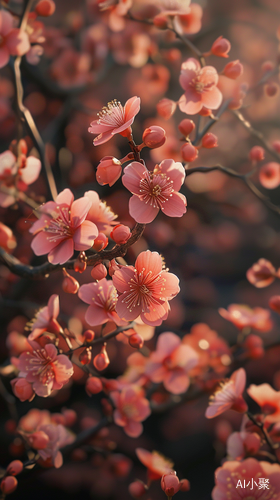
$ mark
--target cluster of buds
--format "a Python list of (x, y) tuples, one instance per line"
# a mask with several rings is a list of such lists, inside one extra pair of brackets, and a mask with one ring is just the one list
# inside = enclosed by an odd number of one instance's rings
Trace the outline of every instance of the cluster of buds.
[(15, 476), (21, 473), (23, 469), (23, 463), (19, 460), (14, 460), (7, 466), (5, 477), (2, 479), (0, 487), (3, 494), (4, 495), (13, 493), (17, 487), (18, 483), (17, 479), (13, 476)]

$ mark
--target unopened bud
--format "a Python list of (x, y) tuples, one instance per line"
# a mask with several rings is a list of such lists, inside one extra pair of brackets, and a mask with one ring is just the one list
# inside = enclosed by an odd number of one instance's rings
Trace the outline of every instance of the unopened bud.
[(100, 263), (93, 267), (93, 268), (91, 271), (91, 276), (96, 280), (100, 280), (107, 277), (107, 270), (104, 264)]
[(164, 98), (160, 100), (157, 105), (157, 111), (160, 116), (167, 120), (173, 115), (175, 111), (177, 106), (176, 102), (172, 100), (167, 98)]
[(83, 335), (85, 340), (85, 341), (89, 343), (93, 341), (95, 337), (95, 332), (91, 330), (86, 330)]
[(212, 133), (207, 133), (203, 136), (202, 141), (202, 147), (209, 149), (214, 148), (218, 146), (218, 140), (217, 136)]
[(225, 57), (225, 58), (229, 57), (228, 54), (231, 48), (231, 45), (229, 41), (221, 36), (213, 43), (213, 44), (211, 48), (211, 53), (219, 57)]
[(134, 481), (129, 485), (128, 489), (131, 496), (135, 498), (139, 498), (143, 496), (146, 492), (146, 491), (145, 487), (143, 483), (139, 481)]
[(100, 232), (97, 237), (94, 241), (93, 249), (98, 252), (106, 248), (108, 244), (108, 239), (105, 234)]
[(258, 359), (262, 357), (263, 357), (264, 353), (263, 343), (262, 339), (258, 336), (254, 334), (249, 334), (246, 338), (243, 344), (244, 348), (248, 350), (249, 352), (248, 351), (249, 356), (253, 359)]
[(75, 272), (83, 273), (86, 269), (87, 266), (86, 261), (86, 257), (85, 252), (80, 252), (80, 253), (74, 264), (74, 268)]
[(101, 352), (97, 355), (95, 357), (93, 361), (93, 363), (95, 367), (98, 371), (101, 371), (107, 368), (110, 362), (107, 352), (106, 347), (106, 345), (104, 345), (101, 350)]
[(131, 347), (139, 349), (143, 347), (144, 342), (142, 336), (136, 333), (135, 333), (129, 337), (129, 343)]
[(110, 236), (116, 244), (125, 244), (131, 236), (131, 232), (129, 227), (122, 224), (119, 224), (115, 226), (110, 234)]
[(35, 10), (36, 14), (43, 17), (47, 17), (51, 15), (55, 12), (56, 6), (53, 0), (42, 0), (36, 5)]
[(181, 149), (181, 153), (183, 160), (187, 162), (191, 162), (195, 160), (198, 156), (198, 151), (196, 147), (189, 143), (187, 143), (183, 145)]
[(18, 482), (16, 478), (12, 476), (6, 476), (1, 482), (1, 489), (4, 494), (9, 494), (15, 491), (16, 487), (17, 489)]
[(110, 156), (105, 156), (107, 157), (102, 158), (97, 168), (96, 175), (96, 179), (99, 184), (104, 185), (108, 184), (111, 186), (118, 180), (121, 175), (122, 171), (121, 162), (114, 157)]
[(193, 120), (187, 119), (183, 119), (178, 126), (179, 131), (183, 134), (184, 137), (188, 137), (195, 128), (195, 122), (194, 124)]
[(179, 486), (180, 490), (181, 491), (185, 492), (190, 490), (190, 484), (188, 480), (187, 479), (184, 479), (180, 480)]
[(207, 117), (212, 115), (212, 111), (206, 107), (204, 105), (200, 111), (199, 110), (199, 115), (204, 116), (202, 117)]
[(23, 469), (23, 463), (19, 460), (14, 460), (8, 465), (7, 469), (7, 473), (12, 476), (15, 476), (21, 473)]
[(279, 88), (278, 84), (274, 83), (267, 83), (269, 84), (265, 85), (264, 90), (267, 96), (269, 97), (273, 97), (278, 94), (279, 90)]
[(103, 389), (103, 385), (101, 379), (97, 377), (94, 377), (90, 376), (87, 380), (85, 385), (85, 389), (88, 395), (91, 396), (91, 395), (100, 393)]
[(280, 141), (278, 140), (277, 140), (273, 142), (272, 145), (273, 149), (277, 152), (280, 153)]
[(279, 314), (280, 314), (280, 297), (279, 295), (277, 296), (272, 296), (269, 301), (269, 307), (273, 310)]
[(35, 450), (45, 449), (47, 446), (49, 442), (49, 438), (47, 434), (45, 432), (41, 431), (35, 431), (35, 432), (28, 436), (28, 440), (32, 448), (37, 449)]
[(228, 63), (225, 67), (223, 71), (223, 74), (227, 77), (231, 79), (236, 79), (243, 74), (243, 66), (238, 59), (237, 61), (232, 61)]
[(76, 294), (78, 291), (80, 286), (78, 281), (73, 277), (69, 275), (65, 269), (63, 269), (64, 278), (62, 284), (62, 288), (64, 292), (72, 294)]
[(259, 146), (253, 146), (255, 147), (251, 148), (249, 155), (249, 159), (254, 162), (258, 162), (264, 160), (265, 156), (265, 152), (263, 148)]
[(87, 347), (81, 352), (79, 356), (79, 360), (82, 365), (86, 365), (90, 363), (92, 356), (92, 354), (91, 347)]
[(142, 139), (145, 145), (146, 146), (152, 149), (158, 148), (162, 146), (165, 143), (166, 139), (166, 134), (165, 130), (161, 127), (157, 126), (152, 126), (150, 127), (145, 129), (143, 134)]
[(178, 478), (176, 474), (176, 472), (171, 472), (168, 474), (166, 474), (162, 476), (161, 481), (161, 487), (163, 491), (164, 491), (168, 498), (173, 497), (180, 489), (180, 483)]
[(280, 164), (276, 162), (269, 162), (262, 166), (259, 172), (259, 178), (261, 185), (267, 189), (274, 189), (279, 186), (280, 182)]

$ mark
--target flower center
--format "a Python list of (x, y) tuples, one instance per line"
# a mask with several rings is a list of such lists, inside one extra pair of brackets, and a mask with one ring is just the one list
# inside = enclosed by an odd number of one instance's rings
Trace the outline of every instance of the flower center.
[(200, 94), (207, 91), (212, 90), (213, 86), (214, 86), (214, 82), (208, 81), (208, 83), (202, 81), (204, 75), (200, 72), (191, 80), (190, 85), (196, 92)]
[(165, 174), (161, 173), (147, 172), (144, 177), (140, 182), (140, 199), (146, 203), (154, 207), (159, 209), (164, 210), (163, 205), (172, 195), (174, 191), (173, 186), (173, 181)]
[(165, 281), (161, 274), (154, 275), (152, 271), (145, 272), (144, 267), (143, 270), (137, 274), (135, 273), (134, 277), (130, 279), (129, 286), (130, 290), (123, 299), (122, 302), (127, 304), (127, 306), (130, 312), (137, 306), (141, 306), (143, 312), (149, 311), (151, 307), (162, 305), (166, 300), (160, 296), (163, 289), (164, 291), (164, 285)]
[(119, 127), (123, 125), (125, 121), (125, 114), (124, 109), (121, 103), (115, 99), (106, 105), (108, 106), (103, 107), (101, 111), (97, 114), (98, 118), (98, 125), (102, 125), (109, 126), (113, 128)]
[(25, 367), (27, 372), (31, 372), (33, 376), (39, 376), (39, 380), (43, 385), (47, 385), (54, 380), (55, 377), (53, 367), (52, 361), (50, 357), (46, 355), (46, 351), (42, 349), (43, 350), (39, 350), (33, 351), (32, 356), (28, 361), (29, 364)]
[(44, 229), (45, 232), (50, 233), (50, 235), (47, 239), (52, 242), (54, 242), (72, 237), (74, 232), (70, 220), (71, 212), (68, 207), (62, 207), (58, 206), (57, 208), (58, 212), (56, 214), (47, 224)]

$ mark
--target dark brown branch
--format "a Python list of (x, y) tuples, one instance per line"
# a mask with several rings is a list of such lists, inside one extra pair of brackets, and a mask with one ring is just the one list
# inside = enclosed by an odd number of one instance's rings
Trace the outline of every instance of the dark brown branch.
[[(43, 279), (48, 277), (50, 273), (60, 270), (63, 268), (70, 269), (74, 269), (75, 259), (70, 260), (63, 264), (55, 265), (47, 262), (39, 266), (24, 265), (15, 257), (7, 253), (4, 249), (0, 248), (0, 262), (6, 266), (13, 273), (27, 279)], [(115, 245), (111, 250), (103, 250), (93, 255), (87, 256), (87, 266), (94, 266), (105, 260), (112, 260), (118, 257), (122, 257), (126, 254), (129, 247), (139, 240), (142, 235), (146, 225), (137, 223), (133, 229), (131, 236), (125, 244), (121, 245)]]
[(84, 444), (95, 435), (104, 427), (105, 427), (111, 423), (110, 419), (108, 417), (104, 417), (96, 426), (86, 429), (79, 434), (77, 436), (74, 442), (68, 445), (61, 449), (63, 456), (67, 455), (73, 451), (75, 449), (83, 445)]

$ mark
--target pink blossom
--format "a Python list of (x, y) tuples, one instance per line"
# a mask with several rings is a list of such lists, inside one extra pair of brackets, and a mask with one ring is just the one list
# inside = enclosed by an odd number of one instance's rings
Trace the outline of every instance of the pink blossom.
[(88, 191), (84, 193), (84, 196), (88, 198), (92, 203), (87, 215), (86, 220), (93, 222), (97, 226), (99, 233), (101, 232), (109, 235), (112, 229), (117, 223), (115, 220), (118, 217), (113, 212), (110, 207), (107, 206), (106, 203), (101, 201), (97, 192), (93, 191)]
[(98, 234), (98, 229), (94, 223), (86, 219), (92, 202), (85, 196), (75, 201), (72, 193), (69, 189), (65, 189), (57, 197), (55, 202), (49, 202), (41, 207), (41, 216), (39, 220), (34, 223), (29, 232), (37, 234), (30, 245), (36, 255), (43, 255), (48, 253), (48, 260), (53, 264), (62, 264), (72, 257), (74, 250), (83, 251), (88, 249), (93, 245), (94, 241)]
[(4, 67), (9, 61), (10, 55), (18, 56), (22, 56), (29, 50), (30, 46), (28, 38), (27, 33), (20, 29), (14, 28), (14, 23), (12, 15), (8, 12), (2, 9), (1, 8), (0, 15), (0, 37), (1, 41), (0, 50), (0, 68)]
[(269, 260), (263, 259), (259, 259), (257, 263), (253, 264), (253, 266), (247, 271), (246, 276), (249, 282), (258, 288), (262, 288), (268, 286), (275, 280), (276, 274), (276, 270)]
[(59, 295), (54, 294), (49, 298), (48, 305), (39, 310), (31, 324), (31, 331), (28, 337), (28, 340), (32, 341), (41, 335), (46, 331), (57, 333), (62, 329), (57, 321), (57, 318), (59, 314)]
[(139, 223), (149, 223), (153, 221), (160, 210), (167, 215), (171, 217), (181, 217), (186, 211), (186, 197), (178, 192), (184, 181), (185, 177), (185, 170), (181, 163), (169, 159), (163, 161), (158, 165), (155, 166), (153, 171), (148, 171), (144, 164), (137, 162), (133, 162), (125, 167), (122, 181), (124, 186), (134, 194), (129, 201), (129, 211), (131, 216)]
[(182, 64), (181, 68), (180, 83), (185, 92), (179, 101), (179, 106), (181, 111), (191, 115), (199, 112), (204, 107), (211, 109), (217, 109), (220, 105), (222, 101), (222, 94), (217, 87), (219, 77), (215, 67), (209, 66), (201, 67), (198, 61), (194, 58), (190, 58)]
[[(248, 458), (242, 462), (236, 461), (226, 461), (223, 466), (218, 468), (215, 473), (215, 481), (216, 485), (212, 492), (212, 500), (239, 500), (243, 498), (251, 499), (280, 500), (280, 465), (262, 461), (260, 462), (253, 458)], [(259, 478), (263, 478), (268, 479), (269, 489), (259, 489)]]
[(96, 180), (100, 185), (104, 185), (109, 184), (110, 187), (118, 180), (121, 175), (122, 171), (121, 162), (117, 159), (111, 156), (104, 156), (101, 160), (97, 168), (96, 175)]
[(191, 3), (188, 13), (181, 14), (175, 18), (175, 26), (179, 33), (194, 34), (200, 31), (202, 22), (201, 23), (201, 19), (203, 14), (203, 9), (199, 4), (195, 3)]
[(190, 0), (156, 0), (152, 3), (160, 9), (162, 15), (175, 16), (181, 14), (188, 13), (189, 11)]
[(59, 449), (73, 442), (76, 437), (61, 424), (50, 424), (46, 425), (42, 425), (39, 429), (46, 434), (48, 438), (48, 442), (46, 447), (37, 451), (43, 461), (47, 461), (51, 463), (56, 468), (62, 467), (63, 462), (63, 458), (61, 453)]
[(137, 386), (133, 385), (123, 388), (121, 392), (116, 392), (118, 391), (111, 392), (110, 396), (113, 401), (116, 408), (114, 411), (113, 415), (115, 423), (123, 428), (127, 435), (131, 437), (137, 437), (142, 433), (143, 429), (141, 422), (149, 416), (151, 412), (149, 405), (149, 401), (144, 397), (144, 391)]
[(162, 455), (156, 451), (150, 452), (148, 450), (141, 448), (136, 448), (136, 454), (138, 458), (145, 467), (147, 467), (148, 477), (149, 480), (154, 480), (161, 479), (162, 475), (167, 474), (173, 471), (173, 462)]
[(90, 283), (81, 286), (78, 293), (80, 299), (89, 305), (85, 315), (85, 321), (92, 326), (103, 324), (108, 321), (112, 321), (119, 325), (125, 324), (116, 313), (117, 296), (117, 292), (112, 282), (104, 278), (96, 283)]
[(275, 391), (269, 384), (265, 383), (257, 386), (253, 384), (248, 387), (247, 392), (252, 399), (260, 406), (262, 412), (265, 416), (266, 422), (273, 423), (279, 421), (280, 417), (280, 391)]
[(19, 358), (19, 377), (24, 377), (28, 382), (32, 383), (32, 387), (35, 393), (39, 396), (46, 397), (50, 395), (52, 391), (61, 389), (69, 380), (73, 373), (73, 367), (71, 362), (67, 356), (62, 354), (57, 355), (57, 348), (52, 344), (46, 344), (44, 348), (40, 348), (40, 346), (35, 350), (22, 353)]
[(228, 310), (221, 308), (219, 310), (220, 315), (227, 320), (231, 322), (238, 328), (241, 330), (244, 328), (253, 328), (258, 331), (265, 332), (269, 331), (272, 327), (272, 323), (270, 317), (270, 311), (259, 307), (252, 309), (248, 305), (231, 304), (228, 308)]
[(247, 411), (247, 405), (242, 395), (245, 388), (246, 382), (246, 373), (244, 369), (240, 368), (231, 375), (230, 379), (222, 383), (219, 389), (211, 396), (207, 410), (205, 416), (208, 418), (213, 418), (230, 409), (243, 413)]
[(146, 366), (145, 373), (153, 382), (158, 383), (163, 382), (164, 387), (170, 392), (174, 394), (180, 394), (185, 392), (189, 386), (190, 382), (188, 372), (198, 363), (198, 355), (190, 346), (182, 345), (180, 337), (171, 332), (161, 333), (157, 341), (156, 349), (150, 356)]
[(180, 482), (178, 477), (177, 476), (175, 471), (173, 471), (168, 474), (163, 475), (161, 479), (161, 487), (169, 499), (173, 497), (179, 490), (180, 492)]
[(0, 223), (0, 247), (3, 248), (6, 252), (10, 253), (16, 246), (17, 245), (15, 237), (13, 234), (12, 230), (7, 226), (1, 222)]
[(89, 54), (85, 53), (81, 53), (71, 48), (67, 48), (57, 56), (50, 67), (50, 71), (53, 78), (58, 81), (59, 85), (64, 88), (83, 86), (92, 80), (92, 77), (90, 72), (91, 62), (91, 58)]
[(108, 141), (113, 135), (117, 134), (126, 135), (131, 133), (130, 127), (134, 120), (135, 116), (140, 111), (140, 98), (135, 96), (129, 99), (123, 108), (120, 102), (115, 99), (107, 104), (98, 115), (98, 119), (91, 122), (88, 132), (99, 135), (92, 141), (95, 146), (102, 144)]
[(135, 263), (135, 267), (131, 266), (124, 266), (115, 272), (112, 279), (115, 286), (119, 293), (119, 297), (116, 306), (116, 311), (120, 317), (130, 321), (136, 319), (139, 315), (144, 323), (154, 326), (160, 325), (163, 320), (167, 318), (169, 309), (169, 305), (168, 301), (175, 297), (179, 292), (179, 282), (178, 277), (162, 269), (163, 266), (161, 256), (156, 252), (145, 251), (139, 254)]
[(31, 401), (35, 395), (33, 390), (32, 387), (31, 383), (27, 382), (28, 381), (24, 378), (16, 378), (11, 381), (11, 383), (13, 392), (18, 399), (23, 402), (28, 400)]
[(261, 442), (260, 436), (256, 433), (246, 432), (245, 430), (240, 432), (235, 432), (230, 435), (227, 441), (227, 453), (230, 460), (243, 460), (246, 456), (256, 454), (260, 448)]

